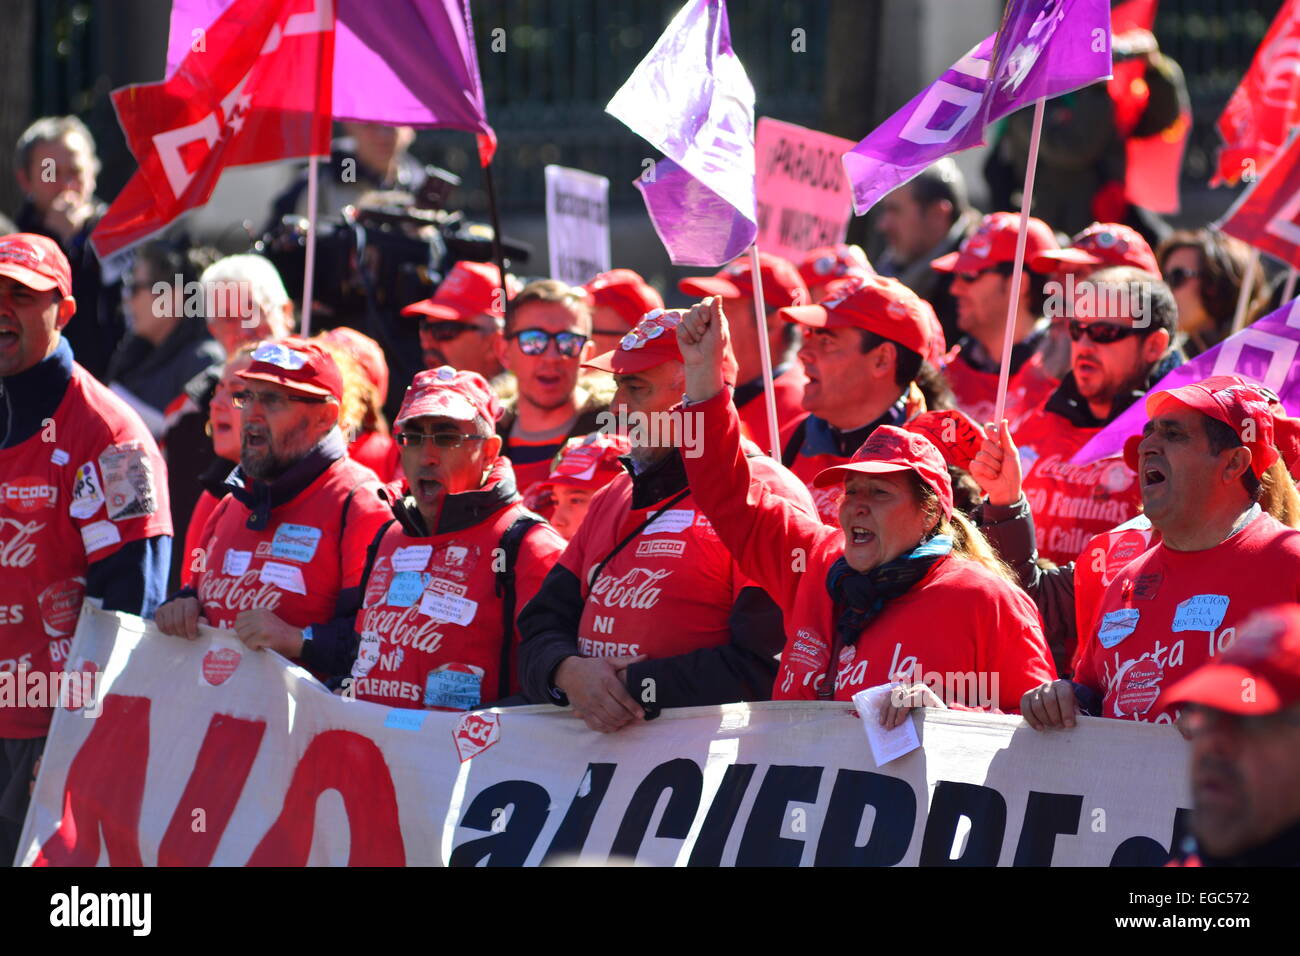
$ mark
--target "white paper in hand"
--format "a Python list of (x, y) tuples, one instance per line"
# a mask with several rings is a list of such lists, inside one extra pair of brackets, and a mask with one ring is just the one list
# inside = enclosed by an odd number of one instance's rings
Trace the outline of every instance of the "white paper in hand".
[(863, 725), (875, 763), (880, 767), (920, 747), (920, 743), (913, 720), (908, 719), (894, 729), (886, 729), (880, 722), (881, 713), (887, 703), (891, 690), (899, 684), (887, 683), (862, 690), (853, 695), (852, 700)]

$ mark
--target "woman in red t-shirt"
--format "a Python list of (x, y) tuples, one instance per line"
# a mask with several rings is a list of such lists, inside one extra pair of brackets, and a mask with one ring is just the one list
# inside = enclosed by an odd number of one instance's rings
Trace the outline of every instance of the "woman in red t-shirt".
[[(881, 717), (888, 727), (898, 724), (913, 705), (1015, 712), (1023, 692), (1054, 672), (1036, 610), (992, 552), (980, 533), (953, 507), (951, 483), (943, 456), (926, 437), (890, 426), (877, 428), (847, 464), (827, 469), (814, 480), (819, 486), (843, 482), (838, 527), (825, 526), (751, 478), (747, 461), (740, 449), (740, 421), (723, 383), (720, 359), (726, 327), (719, 300), (707, 299), (683, 316), (677, 335), (686, 364), (687, 410), (698, 414), (701, 456), (684, 459), (696, 500), (746, 575), (765, 588), (785, 613), (786, 644), (774, 690), (774, 699), (849, 699), (860, 690), (897, 681), (905, 688), (891, 696)], [(889, 308), (888, 290), (869, 287), (858, 292), (862, 309)]]

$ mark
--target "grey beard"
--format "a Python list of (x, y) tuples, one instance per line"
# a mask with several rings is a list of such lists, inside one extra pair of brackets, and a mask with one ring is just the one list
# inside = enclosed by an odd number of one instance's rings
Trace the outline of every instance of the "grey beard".
[(634, 446), (629, 449), (629, 456), (637, 474), (667, 457), (673, 450), (672, 446)]

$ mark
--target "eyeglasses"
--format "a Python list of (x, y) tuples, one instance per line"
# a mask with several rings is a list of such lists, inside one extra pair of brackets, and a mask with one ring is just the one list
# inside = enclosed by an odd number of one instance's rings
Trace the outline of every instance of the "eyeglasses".
[(263, 407), (268, 413), (275, 414), (288, 407), (288, 403), (293, 402), (303, 404), (323, 404), (329, 401), (329, 398), (295, 395), (287, 395), (279, 392), (269, 391), (240, 390), (231, 394), (231, 401), (235, 408), (244, 409), (255, 402)]
[(525, 355), (538, 356), (546, 353), (550, 341), (554, 339), (560, 355), (567, 358), (575, 358), (579, 356), (588, 337), (579, 333), (568, 331), (552, 333), (536, 328), (520, 330), (511, 334), (508, 338), (516, 340), (520, 349)]
[(419, 332), (429, 336), (438, 342), (444, 343), (452, 341), (468, 331), (486, 331), (473, 324), (453, 321), (421, 321), (419, 325)]
[(1261, 715), (1245, 715), (1235, 714), (1196, 704), (1187, 704), (1181, 710), (1177, 723), (1180, 732), (1188, 739), (1221, 730), (1230, 734), (1251, 737), (1263, 737), (1283, 727), (1300, 725), (1300, 714), (1285, 711)]
[(984, 269), (972, 272), (958, 272), (954, 274), (956, 278), (960, 279), (967, 283), (973, 283), (989, 272), (1000, 271), (1001, 262), (988, 267)]
[(1171, 290), (1179, 288), (1188, 281), (1200, 277), (1201, 272), (1196, 270), (1188, 270), (1181, 267), (1177, 267), (1170, 270), (1166, 275), (1166, 281)]
[(431, 433), (400, 431), (393, 436), (399, 445), (423, 447), (430, 443), (441, 449), (450, 449), (459, 448), (466, 441), (484, 441), (488, 436), (473, 434), (465, 434), (453, 431), (440, 431)]
[(1081, 341), (1085, 335), (1097, 344), (1109, 344), (1139, 333), (1139, 330), (1132, 327), (1103, 322), (1091, 323), (1084, 323), (1073, 319), (1068, 322), (1068, 331), (1070, 339), (1075, 342)]

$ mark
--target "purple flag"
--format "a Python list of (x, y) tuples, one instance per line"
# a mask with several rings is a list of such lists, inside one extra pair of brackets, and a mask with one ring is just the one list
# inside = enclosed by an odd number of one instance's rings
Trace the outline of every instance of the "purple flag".
[[(1009, 0), (999, 31), (978, 44), (941, 76), (842, 157), (853, 191), (855, 213), (864, 214), (882, 197), (944, 156), (984, 143), (985, 127), (1040, 98), (1054, 97), (1111, 76), (1109, 0)], [(990, 73), (998, 79), (989, 83)]]
[(720, 266), (737, 257), (754, 242), (757, 234), (755, 191), (754, 90), (732, 48), (725, 0), (692, 0), (679, 11), (656, 44), (608, 104), (606, 110), (666, 155), (637, 181), (653, 223), (674, 265)]
[[(1151, 390), (1162, 391), (1201, 381), (1213, 375), (1238, 375), (1263, 385), (1278, 395), (1290, 416), (1300, 415), (1300, 364), (1296, 361), (1300, 346), (1300, 298), (1289, 303), (1167, 374)], [(1148, 419), (1144, 401), (1140, 400), (1098, 433), (1073, 456), (1072, 463), (1082, 464), (1121, 453), (1125, 442), (1132, 435), (1140, 434)]]
[[(486, 164), (495, 148), (496, 137), (487, 119), (467, 0), (339, 0), (303, 0), (304, 16), (311, 16), (311, 8), (336, 7), (336, 21), (332, 116), (341, 119), (431, 128), (463, 129), (479, 134), (480, 159)], [(173, 0), (166, 74), (170, 76), (198, 37), (233, 0)]]

